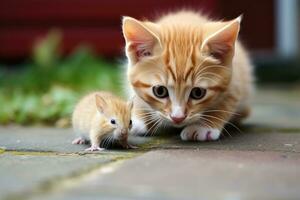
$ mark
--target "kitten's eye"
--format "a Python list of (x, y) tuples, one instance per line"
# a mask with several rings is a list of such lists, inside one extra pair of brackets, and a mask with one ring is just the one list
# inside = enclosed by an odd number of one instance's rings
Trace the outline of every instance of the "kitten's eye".
[(132, 123), (132, 120), (130, 120), (129, 124), (131, 127)]
[(161, 98), (165, 98), (169, 96), (167, 88), (163, 86), (159, 85), (158, 86), (154, 86), (153, 89), (153, 93), (156, 97)]
[(193, 88), (190, 94), (190, 96), (193, 100), (194, 99), (198, 100), (203, 98), (206, 94), (206, 89), (198, 87), (194, 87), (196, 88)]
[(111, 124), (116, 124), (116, 121), (113, 119), (111, 119), (110, 123), (111, 121)]

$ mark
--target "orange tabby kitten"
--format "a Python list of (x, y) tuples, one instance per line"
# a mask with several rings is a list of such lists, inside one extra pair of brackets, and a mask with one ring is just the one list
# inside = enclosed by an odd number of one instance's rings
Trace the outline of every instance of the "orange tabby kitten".
[(126, 42), (126, 54), (128, 58), (128, 78), (131, 88), (136, 96), (134, 105), (135, 115), (133, 122), (133, 131), (137, 133), (154, 132), (159, 126), (168, 125), (183, 128), (181, 135), (182, 140), (196, 140), (201, 141), (218, 139), (225, 124), (232, 120), (239, 120), (249, 115), (249, 106), (248, 101), (252, 88), (252, 68), (245, 50), (237, 40), (240, 27), (241, 17), (226, 22), (220, 21), (212, 21), (195, 12), (183, 11), (164, 16), (155, 22), (145, 21), (140, 21), (130, 17), (123, 17), (123, 32)]

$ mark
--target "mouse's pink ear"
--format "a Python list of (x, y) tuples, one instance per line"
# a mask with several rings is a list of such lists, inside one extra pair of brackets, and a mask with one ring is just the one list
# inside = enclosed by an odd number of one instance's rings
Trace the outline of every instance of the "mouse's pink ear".
[(100, 95), (96, 94), (95, 96), (96, 104), (97, 108), (100, 113), (104, 113), (104, 111), (107, 106), (107, 104), (104, 98), (103, 99)]

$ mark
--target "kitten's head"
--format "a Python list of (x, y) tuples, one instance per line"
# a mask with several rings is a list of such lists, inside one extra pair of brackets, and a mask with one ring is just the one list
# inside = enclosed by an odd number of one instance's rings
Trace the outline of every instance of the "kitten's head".
[(199, 120), (199, 115), (211, 107), (219, 101), (222, 101), (222, 95), (227, 89), (231, 79), (231, 65), (234, 52), (235, 42), (238, 35), (240, 24), (240, 18), (227, 22), (207, 22), (195, 27), (195, 23), (189, 25), (189, 22), (176, 25), (176, 23), (163, 25), (150, 22), (142, 22), (129, 17), (124, 17), (123, 22), (123, 32), (126, 42), (126, 53), (129, 62), (128, 75), (130, 83), (138, 96), (152, 108), (155, 113), (167, 122), (173, 125), (182, 126), (192, 122), (198, 118)]

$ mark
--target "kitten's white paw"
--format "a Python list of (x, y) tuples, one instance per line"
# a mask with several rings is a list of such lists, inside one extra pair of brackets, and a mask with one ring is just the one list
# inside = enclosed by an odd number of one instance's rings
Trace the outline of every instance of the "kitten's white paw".
[(130, 131), (130, 134), (133, 135), (143, 135), (147, 132), (147, 128), (143, 120), (139, 119), (135, 117), (133, 117), (132, 120), (132, 127)]
[(186, 127), (182, 130), (182, 131), (180, 135), (182, 140), (187, 141), (210, 141), (219, 139), (221, 133), (219, 129), (211, 128), (204, 127), (199, 125), (191, 125)]

